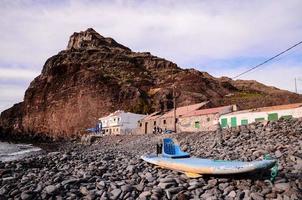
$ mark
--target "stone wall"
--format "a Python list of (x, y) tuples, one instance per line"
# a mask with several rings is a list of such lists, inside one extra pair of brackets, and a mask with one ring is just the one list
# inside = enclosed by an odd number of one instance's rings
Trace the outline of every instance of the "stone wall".
[(177, 123), (177, 128), (178, 132), (191, 132), (210, 131), (214, 131), (218, 128), (219, 124), (219, 115), (217, 114), (207, 114), (209, 115), (193, 116), (187, 117), (183, 117), (179, 119), (179, 123)]

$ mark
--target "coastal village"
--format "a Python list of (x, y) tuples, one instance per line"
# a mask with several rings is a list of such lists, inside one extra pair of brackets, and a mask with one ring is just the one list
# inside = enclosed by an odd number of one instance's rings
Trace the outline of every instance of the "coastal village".
[[(111, 38), (102, 36), (93, 29), (72, 33), (66, 49), (49, 58), (44, 65), (40, 75), (33, 80), (25, 93), (23, 101), (2, 112), (0, 116), (0, 139), (11, 142), (16, 141), (20, 143), (5, 143), (19, 149), (12, 152), (9, 148), (1, 147), (7, 152), (0, 156), (9, 160), (0, 160), (0, 199), (17, 200), (45, 199), (92, 200), (97, 199), (162, 200), (261, 200), (268, 199), (302, 200), (302, 95), (262, 84), (256, 81), (235, 79), (224, 77), (218, 78), (194, 69), (181, 68), (171, 61), (155, 56), (148, 52), (135, 52)], [(31, 147), (37, 147), (39, 151), (29, 151), (21, 144), (29, 141)]]
[(282, 118), (285, 119), (298, 118), (302, 117), (302, 103), (299, 103), (283, 105), (267, 107), (255, 108), (247, 110), (239, 110), (237, 105), (233, 105), (211, 108), (205, 108), (209, 103), (208, 101), (196, 104), (180, 107), (164, 112), (156, 112), (146, 115), (139, 114), (118, 110), (106, 116), (99, 118), (96, 128), (88, 129), (88, 131), (98, 134), (112, 135), (123, 134), (151, 134), (160, 133), (183, 132), (194, 132), (215, 131), (222, 128), (228, 128), (247, 125), (255, 122), (264, 121), (276, 121)]

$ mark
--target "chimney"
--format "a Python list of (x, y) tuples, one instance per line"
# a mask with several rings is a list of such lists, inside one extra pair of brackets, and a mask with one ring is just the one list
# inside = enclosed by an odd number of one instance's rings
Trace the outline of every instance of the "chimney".
[(233, 105), (232, 106), (232, 112), (234, 112), (238, 110), (237, 105), (235, 104)]

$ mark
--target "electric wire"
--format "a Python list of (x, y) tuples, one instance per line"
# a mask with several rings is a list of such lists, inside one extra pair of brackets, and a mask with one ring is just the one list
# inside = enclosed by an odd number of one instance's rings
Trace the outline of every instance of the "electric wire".
[(283, 51), (276, 55), (272, 57), (257, 65), (237, 75), (232, 78), (235, 79), (255, 69), (263, 65), (276, 58), (280, 56), (285, 53), (301, 44), (302, 44), (302, 41), (299, 42)]

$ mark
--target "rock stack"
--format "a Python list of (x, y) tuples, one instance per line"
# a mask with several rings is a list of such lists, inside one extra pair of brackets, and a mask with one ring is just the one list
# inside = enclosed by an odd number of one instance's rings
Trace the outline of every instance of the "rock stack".
[(5, 137), (9, 139), (23, 138), (68, 139), (79, 137), (87, 128), (95, 126), (98, 118), (118, 110), (123, 110), (138, 113), (150, 113), (161, 110), (173, 108), (173, 100), (172, 83), (176, 88), (178, 107), (202, 102), (210, 99), (213, 107), (223, 105), (230, 105), (236, 103), (241, 109), (298, 102), (302, 102), (302, 95), (297, 94), (264, 85), (254, 81), (233, 80), (226, 78), (215, 78), (207, 73), (192, 69), (182, 69), (172, 62), (145, 52), (135, 52), (111, 38), (102, 36), (90, 27), (85, 31), (78, 32), (71, 35), (66, 49), (51, 57), (45, 62), (40, 75), (33, 80), (25, 93), (23, 102), (16, 104), (11, 108), (1, 113), (0, 120), (0, 138)]

